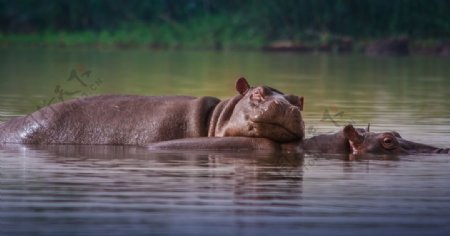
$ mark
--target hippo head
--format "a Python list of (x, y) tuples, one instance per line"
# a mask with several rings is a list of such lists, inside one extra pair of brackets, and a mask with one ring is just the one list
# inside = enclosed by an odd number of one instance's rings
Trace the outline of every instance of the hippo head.
[(292, 95), (285, 95), (276, 89), (265, 86), (250, 87), (245, 78), (239, 78), (236, 83), (236, 89), (239, 93), (239, 95), (228, 101), (226, 106), (218, 117), (215, 118), (213, 113), (212, 121), (216, 123), (214, 131), (210, 130), (209, 135), (218, 137), (229, 136), (262, 137), (271, 139), (278, 142), (286, 142), (304, 139), (304, 124), (301, 113), (303, 106), (303, 97)]
[(437, 153), (450, 154), (450, 149), (443, 149), (423, 144), (413, 142), (402, 138), (399, 133), (393, 131), (380, 133), (370, 132), (368, 127), (367, 129), (355, 128), (351, 125), (347, 125), (343, 130), (345, 138), (349, 140), (350, 147), (353, 154), (363, 154), (367, 153), (376, 154), (391, 154), (396, 155), (422, 153)]

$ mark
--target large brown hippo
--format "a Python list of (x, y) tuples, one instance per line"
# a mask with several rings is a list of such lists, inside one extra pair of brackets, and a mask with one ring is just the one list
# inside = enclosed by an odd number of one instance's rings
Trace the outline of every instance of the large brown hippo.
[(301, 114), (304, 98), (292, 95), (286, 95), (275, 89), (265, 86), (251, 87), (243, 77), (236, 81), (236, 89), (239, 94), (230, 99), (221, 101), (213, 97), (165, 96), (105, 95), (88, 97), (66, 101), (43, 108), (27, 116), (15, 118), (4, 123), (0, 124), (0, 143), (51, 144), (106, 144), (129, 145), (146, 145), (150, 143), (183, 138), (239, 136), (248, 137), (265, 137), (277, 142), (286, 142), (304, 139), (304, 125)]
[(382, 154), (399, 155), (421, 153), (433, 153), (450, 154), (450, 149), (444, 149), (414, 142), (403, 139), (396, 131), (379, 133), (370, 132), (369, 129), (355, 128), (351, 125), (347, 125), (341, 131), (331, 134), (323, 134), (302, 140), (288, 143), (281, 143), (271, 140), (263, 138), (234, 137), (216, 138), (203, 138), (183, 139), (157, 143), (147, 146), (152, 150), (241, 150), (282, 151), (318, 153), (349, 154)]

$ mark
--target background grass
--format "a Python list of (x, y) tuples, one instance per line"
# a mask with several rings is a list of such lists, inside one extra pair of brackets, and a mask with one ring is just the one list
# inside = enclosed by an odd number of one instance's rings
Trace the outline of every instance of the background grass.
[(26, 0), (16, 1), (0, 0), (0, 42), (7, 45), (19, 43), (23, 44), (81, 46), (85, 45), (104, 46), (168, 48), (199, 48), (218, 49), (241, 48), (259, 48), (278, 40), (284, 40), (315, 45), (326, 44), (337, 38), (347, 37), (360, 42), (372, 39), (388, 37), (407, 37), (417, 41), (431, 43), (450, 39), (450, 1), (444, 0), (285, 0), (251, 0), (247, 1), (229, 0), (160, 0), (142, 1), (136, 0), (122, 1), (88, 0), (73, 1), (65, 0)]

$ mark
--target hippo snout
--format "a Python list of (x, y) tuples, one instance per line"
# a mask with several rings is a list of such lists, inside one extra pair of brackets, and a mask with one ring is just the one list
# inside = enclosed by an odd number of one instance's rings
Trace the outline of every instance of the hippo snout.
[(287, 111), (288, 115), (296, 117), (299, 117), (301, 113), (300, 112), (300, 108), (295, 106), (292, 106), (288, 108)]
[(300, 108), (284, 100), (274, 100), (272, 101), (268, 101), (265, 107), (259, 107), (253, 116), (249, 116), (250, 123), (249, 127), (252, 127), (252, 132), (258, 133), (258, 136), (270, 138), (282, 142), (284, 142), (303, 139), (304, 135), (304, 123), (302, 117)]
[(288, 120), (292, 121), (295, 120), (301, 120), (301, 112), (299, 107), (290, 104), (284, 103), (276, 100), (271, 102), (270, 103), (266, 109), (261, 109), (259, 113), (255, 116), (253, 118), (254, 121), (270, 121), (278, 123), (283, 123)]
[(280, 103), (280, 102), (276, 100), (271, 102), (270, 103), (266, 111), (267, 112), (275, 112), (281, 109), (282, 107), (282, 103)]

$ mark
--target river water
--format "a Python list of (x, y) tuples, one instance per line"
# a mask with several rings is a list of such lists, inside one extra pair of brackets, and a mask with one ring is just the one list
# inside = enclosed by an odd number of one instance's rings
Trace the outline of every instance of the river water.
[[(55, 145), (42, 146), (1, 145), (0, 150), (0, 235), (300, 235), (347, 235), (351, 233), (370, 235), (444, 235), (450, 231), (450, 157), (446, 155), (414, 155), (385, 158), (373, 156), (351, 160), (345, 155), (312, 155), (239, 152), (151, 152), (140, 147)], [(349, 122), (363, 128), (369, 123), (374, 131), (397, 130), (407, 139), (442, 147), (450, 147), (450, 62), (448, 58), (430, 57), (367, 57), (360, 55), (338, 55), (242, 52), (174, 51), (67, 49), (3, 48), (0, 52), (0, 121), (29, 113), (47, 104), (80, 96), (111, 93), (154, 95), (206, 95), (226, 98), (234, 95), (234, 81), (239, 76), (245, 76), (251, 84), (266, 84), (285, 92), (303, 95), (305, 99), (304, 117), (308, 136), (336, 131)]]

